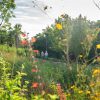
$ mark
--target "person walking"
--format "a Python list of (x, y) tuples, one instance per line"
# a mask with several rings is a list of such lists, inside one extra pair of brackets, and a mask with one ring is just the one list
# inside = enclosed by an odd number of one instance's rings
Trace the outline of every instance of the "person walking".
[(45, 55), (43, 51), (41, 53), (41, 58), (44, 58), (44, 54)]
[(48, 53), (49, 52), (45, 51), (45, 59), (49, 58), (48, 57)]

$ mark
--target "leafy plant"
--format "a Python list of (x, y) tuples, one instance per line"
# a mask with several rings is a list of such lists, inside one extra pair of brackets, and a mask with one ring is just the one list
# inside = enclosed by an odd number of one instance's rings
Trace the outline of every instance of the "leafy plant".
[(10, 68), (11, 65), (2, 58), (0, 56), (0, 74), (1, 72), (0, 79), (0, 100), (24, 100), (22, 99), (26, 100), (27, 86), (28, 82), (26, 80), (24, 85), (22, 82), (23, 78), (23, 76), (27, 75), (24, 73), (23, 72), (24, 65), (22, 65), (21, 71), (17, 71), (17, 73), (14, 77), (11, 73), (11, 66)]

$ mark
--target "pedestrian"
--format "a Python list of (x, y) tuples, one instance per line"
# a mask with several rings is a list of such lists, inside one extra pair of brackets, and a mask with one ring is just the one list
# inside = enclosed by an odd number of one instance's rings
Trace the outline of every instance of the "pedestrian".
[(42, 50), (41, 54), (41, 58), (44, 58), (44, 52)]
[(48, 57), (48, 52), (46, 50), (45, 55), (46, 60)]

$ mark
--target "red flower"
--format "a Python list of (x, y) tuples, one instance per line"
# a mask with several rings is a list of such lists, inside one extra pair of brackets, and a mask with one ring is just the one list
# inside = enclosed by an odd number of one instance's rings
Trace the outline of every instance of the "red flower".
[(33, 82), (35, 83), (32, 83), (32, 87), (34, 88), (38, 88), (39, 84), (37, 82)]
[(28, 41), (24, 40), (22, 40), (21, 43), (23, 45), (27, 45), (28, 43)]
[(32, 72), (38, 72), (38, 69), (32, 69)]
[(34, 53), (39, 53), (39, 51), (37, 50), (33, 50)]
[(26, 37), (26, 33), (25, 35), (23, 32), (22, 37)]

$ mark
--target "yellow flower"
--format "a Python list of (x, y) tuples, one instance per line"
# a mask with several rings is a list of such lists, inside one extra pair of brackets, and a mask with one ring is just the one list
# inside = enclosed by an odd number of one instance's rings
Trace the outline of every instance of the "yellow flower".
[(100, 49), (100, 44), (97, 44), (96, 47), (98, 49)]
[(45, 95), (45, 91), (42, 91), (42, 95)]
[(75, 85), (73, 85), (72, 87), (71, 85), (71, 89), (75, 88)]
[(98, 74), (100, 74), (100, 69), (96, 69), (93, 71), (93, 75)]
[(48, 96), (49, 96), (51, 100), (55, 100), (59, 98), (55, 93), (54, 95), (48, 94)]
[(100, 100), (100, 98), (99, 97), (95, 97), (94, 100)]
[(100, 92), (97, 97), (97, 95), (91, 96), (91, 100), (100, 100), (100, 96), (99, 98), (100, 94)]
[(90, 93), (89, 89), (87, 92), (86, 90), (86, 94), (90, 94)]
[(70, 96), (72, 94), (69, 93), (65, 96)]
[(91, 82), (90, 87), (92, 87), (96, 84), (92, 83)]
[(91, 98), (90, 96), (91, 100), (95, 100), (95, 96), (91, 96)]
[(62, 25), (59, 23), (57, 23), (56, 26), (57, 29), (62, 30)]
[(77, 93), (82, 94), (84, 92), (81, 90)]
[(80, 58), (84, 57), (82, 56), (84, 55), (79, 55)]
[(97, 97), (100, 96), (100, 93), (96, 92), (95, 94)]

